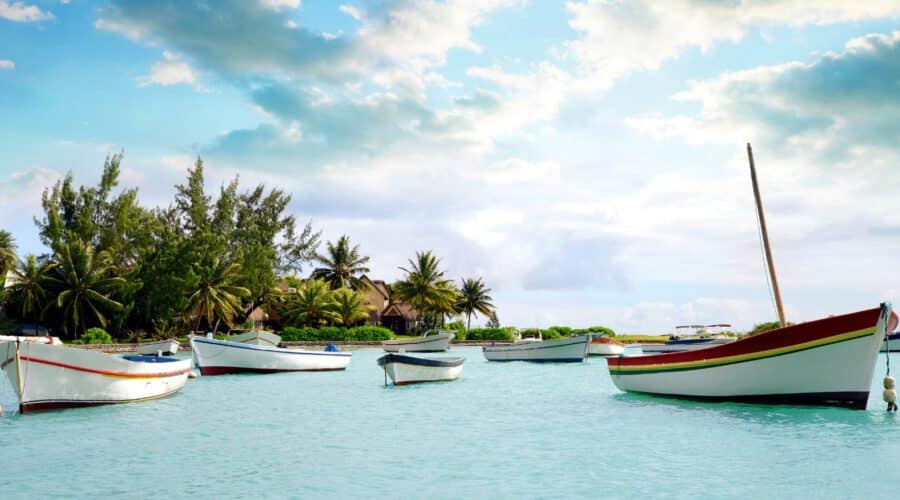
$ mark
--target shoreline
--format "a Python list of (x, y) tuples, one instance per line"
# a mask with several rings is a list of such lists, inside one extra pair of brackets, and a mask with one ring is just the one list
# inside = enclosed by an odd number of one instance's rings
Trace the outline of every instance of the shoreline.
[[(311, 341), (290, 341), (288, 342), (282, 342), (284, 346), (291, 349), (302, 349), (323, 348), (330, 343), (342, 349), (353, 350), (371, 348), (381, 348), (382, 341), (335, 341), (331, 342)], [(135, 352), (138, 344), (136, 343), (125, 343), (121, 344), (62, 344), (66, 346), (109, 353), (124, 353)], [(460, 347), (484, 347), (494, 345), (508, 345), (512, 342), (498, 341), (461, 341), (451, 343), (451, 347), (455, 346)], [(190, 352), (191, 350), (189, 343), (180, 341), (179, 352)]]

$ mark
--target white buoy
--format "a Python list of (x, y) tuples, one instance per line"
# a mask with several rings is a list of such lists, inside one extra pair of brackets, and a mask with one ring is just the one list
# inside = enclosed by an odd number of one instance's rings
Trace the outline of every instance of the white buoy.
[(891, 375), (886, 375), (883, 382), (884, 387), (883, 396), (883, 400), (888, 403), (887, 411), (897, 411), (898, 407), (897, 402), (897, 392), (895, 388), (896, 384), (895, 380)]

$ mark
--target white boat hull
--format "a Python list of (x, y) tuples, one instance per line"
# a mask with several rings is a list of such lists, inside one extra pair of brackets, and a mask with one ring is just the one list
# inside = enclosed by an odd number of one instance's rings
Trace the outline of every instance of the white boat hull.
[(404, 352), (444, 352), (449, 350), (451, 340), (456, 336), (452, 333), (443, 333), (409, 340), (400, 340), (386, 341), (382, 342), (382, 346), (385, 352), (391, 352), (395, 353)]
[(885, 304), (882, 308), (791, 326), (731, 343), (697, 351), (632, 357), (624, 356), (605, 358), (614, 383), (620, 390), (699, 399), (778, 403), (835, 405), (864, 409), (870, 391), (877, 352), (882, 343), (888, 322), (896, 323), (897, 317), (891, 314), (890, 304)]
[(98, 352), (68, 347), (26, 342), (7, 342), (0, 342), (0, 364), (16, 391), (22, 413), (57, 408), (98, 405), (139, 401), (164, 397), (177, 391), (184, 386), (191, 368), (191, 360), (172, 360), (168, 358), (158, 358), (160, 362), (136, 362)]
[(321, 371), (344, 370), (350, 362), (352, 353), (343, 352), (311, 351), (281, 348), (261, 345), (254, 345), (197, 337), (191, 337), (191, 346), (193, 354), (202, 375), (215, 375), (246, 372), (265, 373), (300, 371)]
[(274, 347), (278, 347), (281, 342), (281, 338), (279, 335), (266, 331), (251, 331), (229, 336), (228, 341), (254, 345), (261, 345)]
[(561, 339), (547, 340), (535, 342), (531, 341), (514, 343), (510, 345), (501, 346), (483, 347), (483, 353), (486, 359), (490, 361), (520, 361), (543, 362), (581, 362), (587, 357), (590, 335), (582, 335)]
[[(449, 358), (459, 363), (451, 366), (424, 366), (418, 363), (411, 363), (402, 358), (412, 358), (407, 356), (398, 356), (397, 358), (383, 361), (379, 359), (379, 363), (395, 385), (403, 385), (417, 383), (444, 381), (450, 381), (458, 378), (464, 367), (463, 358)], [(432, 360), (441, 361), (448, 358), (425, 358), (418, 360), (419, 362)]]
[(724, 338), (722, 339), (710, 339), (706, 342), (686, 343), (680, 343), (664, 344), (660, 343), (640, 344), (641, 349), (644, 354), (653, 354), (679, 352), (692, 351), (732, 342), (737, 339), (731, 338)]
[(164, 355), (173, 355), (177, 353), (181, 345), (175, 339), (169, 339), (160, 341), (138, 344), (136, 351), (138, 354), (152, 356), (160, 353)]
[(588, 351), (589, 355), (601, 356), (614, 355), (618, 355), (624, 353), (625, 347), (624, 345), (607, 343), (599, 344), (601, 343), (590, 343)]

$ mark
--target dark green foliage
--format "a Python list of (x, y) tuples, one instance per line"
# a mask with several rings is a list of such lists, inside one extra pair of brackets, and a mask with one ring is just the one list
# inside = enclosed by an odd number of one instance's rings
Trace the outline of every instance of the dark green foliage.
[(477, 340), (484, 341), (488, 341), (492, 340), (497, 341), (513, 341), (515, 338), (512, 328), (475, 328), (471, 329), (467, 332), (466, 339), (472, 341)]
[(444, 327), (445, 330), (451, 330), (455, 335), (454, 341), (460, 341), (467, 340), (466, 331), (466, 324), (461, 321), (455, 321), (453, 322), (447, 323)]
[(317, 342), (340, 341), (378, 341), (389, 340), (393, 338), (392, 332), (388, 329), (382, 327), (370, 326), (361, 326), (352, 328), (334, 327), (324, 327), (320, 328), (304, 327), (300, 328), (294, 327), (286, 327), (281, 333), (282, 340), (287, 341), (308, 341)]
[[(776, 329), (781, 327), (781, 323), (778, 321), (770, 321), (757, 324), (754, 327), (747, 335), (753, 335)], [(787, 325), (791, 325), (794, 323), (788, 322)]]
[[(564, 326), (552, 326), (547, 329), (542, 331), (545, 332), (545, 338), (559, 338), (566, 337), (570, 336), (573, 330), (572, 328)], [(546, 337), (546, 334), (552, 335), (552, 337)]]
[(106, 331), (101, 328), (94, 327), (87, 329), (80, 339), (80, 344), (109, 344), (113, 343), (113, 339)]
[(606, 327), (600, 326), (590, 326), (592, 327), (581, 329), (576, 329), (571, 331), (571, 333), (576, 334), (583, 334), (587, 333), (596, 334), (598, 333), (607, 335), (610, 337), (614, 337), (616, 336), (615, 332), (611, 329)]

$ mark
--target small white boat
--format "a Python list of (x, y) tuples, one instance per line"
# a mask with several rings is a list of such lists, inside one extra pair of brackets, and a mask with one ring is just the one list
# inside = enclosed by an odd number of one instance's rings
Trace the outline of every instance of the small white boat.
[(440, 330), (434, 333), (424, 335), (416, 339), (404, 340), (394, 340), (382, 342), (382, 346), (385, 352), (444, 352), (448, 350), (451, 341), (455, 336), (453, 333)]
[(181, 346), (178, 341), (174, 339), (168, 339), (159, 341), (137, 344), (136, 351), (138, 354), (150, 356), (157, 355), (163, 355), (167, 356), (176, 354)]
[(590, 335), (577, 335), (571, 337), (559, 339), (538, 341), (530, 340), (520, 341), (509, 345), (484, 347), (482, 352), (488, 361), (521, 361), (544, 362), (581, 362), (587, 357)]
[(0, 366), (12, 385), (18, 398), (20, 413), (60, 408), (98, 405), (139, 401), (164, 397), (174, 393), (184, 386), (191, 368), (191, 360), (163, 357), (135, 355), (120, 357), (94, 351), (35, 342), (0, 341)]
[(281, 337), (271, 332), (265, 331), (248, 331), (228, 336), (228, 340), (234, 342), (256, 345), (262, 345), (274, 347), (278, 347), (281, 342)]
[(202, 375), (215, 375), (246, 372), (259, 373), (267, 373), (301, 371), (321, 371), (344, 370), (350, 362), (352, 354), (335, 350), (315, 351), (281, 348), (264, 345), (249, 344), (194, 336), (190, 340), (193, 355)]
[[(720, 333), (725, 329), (730, 328), (730, 324), (715, 324), (713, 325), (684, 325), (676, 326), (676, 334), (664, 343), (656, 343), (640, 344), (643, 354), (655, 354), (690, 351), (733, 342), (737, 339)], [(693, 333), (681, 333), (685, 330), (693, 330)]]
[(429, 358), (418, 356), (412, 356), (404, 354), (389, 353), (378, 359), (377, 363), (391, 379), (394, 385), (455, 380), (462, 373), (465, 357), (443, 357)]
[(592, 334), (589, 346), (589, 355), (601, 356), (622, 354), (625, 349), (625, 345), (612, 339), (608, 335)]

